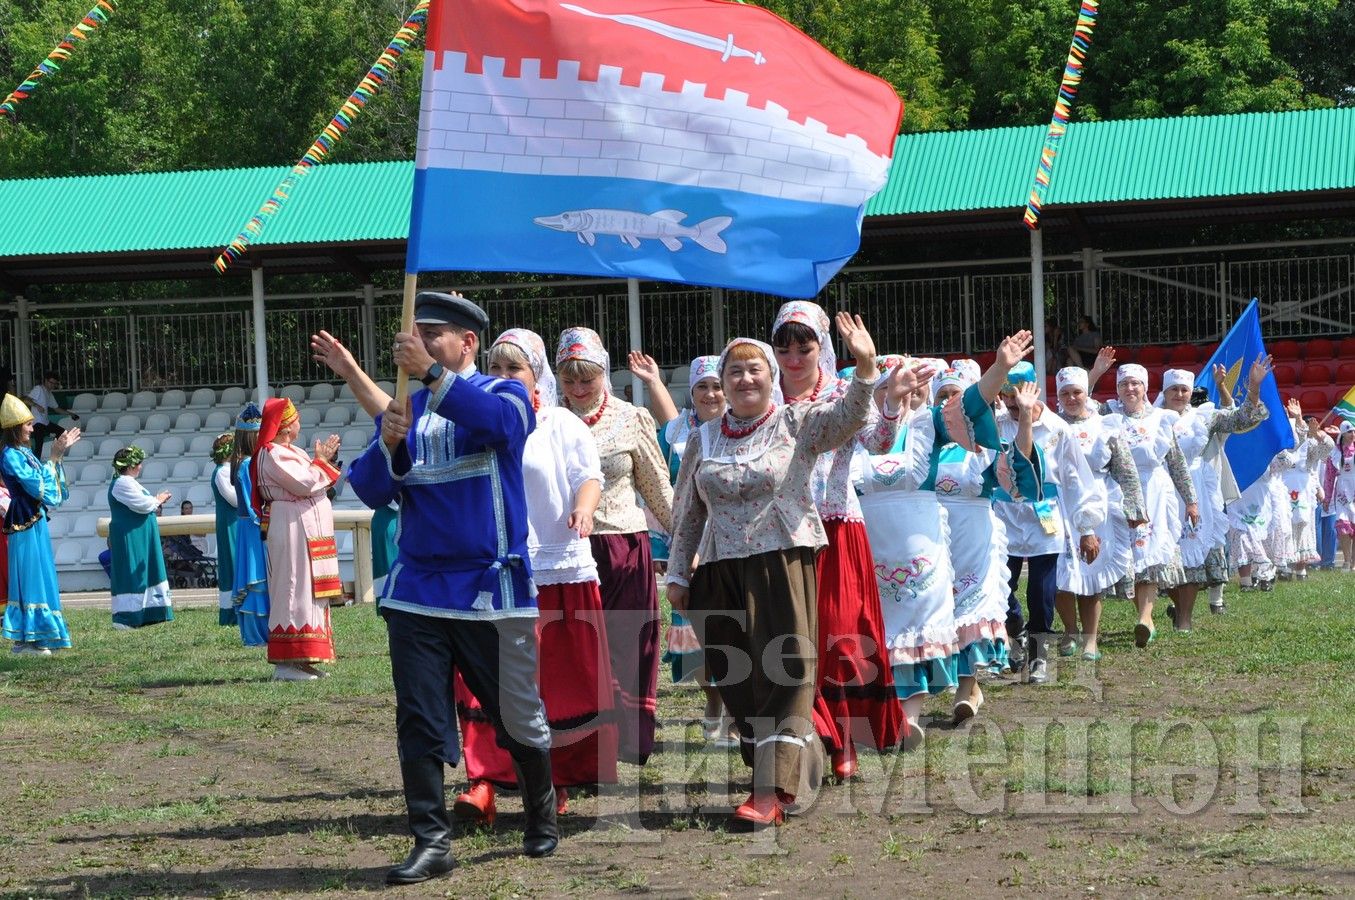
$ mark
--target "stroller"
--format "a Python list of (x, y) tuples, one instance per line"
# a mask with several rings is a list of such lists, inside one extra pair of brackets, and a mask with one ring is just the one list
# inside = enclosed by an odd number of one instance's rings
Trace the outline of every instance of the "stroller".
[(191, 537), (187, 535), (176, 535), (162, 538), (162, 547), (169, 584), (172, 589), (201, 588), (215, 587), (217, 583), (216, 562), (205, 554), (202, 550), (192, 543)]

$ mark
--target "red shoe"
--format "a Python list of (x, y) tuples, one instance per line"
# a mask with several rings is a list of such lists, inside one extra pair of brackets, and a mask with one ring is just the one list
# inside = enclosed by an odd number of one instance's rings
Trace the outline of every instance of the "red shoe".
[(754, 793), (741, 805), (734, 811), (734, 818), (755, 827), (771, 825), (783, 825), (785, 816), (784, 811), (777, 795), (759, 795)]
[(842, 748), (832, 753), (831, 760), (834, 775), (840, 784), (853, 777), (857, 770), (857, 756), (853, 742), (848, 738)]
[(556, 794), (557, 798), (556, 811), (557, 815), (565, 815), (568, 811), (568, 802), (569, 796), (566, 788), (560, 787), (556, 787)]
[(454, 802), (453, 811), (458, 818), (472, 822), (478, 825), (492, 825), (496, 817), (495, 790), (490, 781), (474, 781), (468, 791), (459, 795)]

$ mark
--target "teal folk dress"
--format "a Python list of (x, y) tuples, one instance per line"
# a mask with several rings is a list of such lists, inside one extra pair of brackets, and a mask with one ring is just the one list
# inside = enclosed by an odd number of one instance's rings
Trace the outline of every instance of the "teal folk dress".
[(174, 618), (157, 520), (154, 514), (159, 502), (134, 478), (126, 474), (115, 477), (109, 488), (108, 497), (111, 519), (109, 529), (109, 545), (111, 553), (111, 580), (113, 623), (117, 626), (135, 628), (170, 621)]
[(224, 463), (216, 465), (211, 482), (215, 508), (215, 530), (217, 553), (217, 576), (219, 592), (219, 626), (233, 626), (237, 624), (234, 586), (235, 568), (235, 526), (237, 515), (237, 496), (231, 483), (229, 465)]
[(31, 643), (46, 649), (71, 648), (70, 635), (61, 610), (58, 582), (47, 519), (47, 509), (59, 506), (69, 496), (63, 467), (60, 462), (41, 463), (27, 447), (6, 447), (0, 457), (0, 475), (10, 494), (10, 506), (5, 515), (3, 528), (8, 540), (8, 599), (3, 618), (3, 638), (20, 643)]

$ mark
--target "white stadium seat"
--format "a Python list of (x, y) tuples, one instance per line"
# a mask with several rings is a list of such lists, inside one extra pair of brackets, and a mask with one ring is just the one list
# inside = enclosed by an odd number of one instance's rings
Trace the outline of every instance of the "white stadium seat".
[(95, 537), (98, 516), (91, 514), (86, 514), (75, 517), (67, 533), (72, 537), (79, 538)]
[(355, 454), (359, 448), (365, 448), (369, 442), (374, 430), (370, 428), (351, 427), (344, 431), (341, 436), (342, 447), (351, 454)]
[(83, 438), (68, 449), (65, 459), (70, 462), (82, 462), (93, 458), (96, 449), (95, 444), (92, 440)]
[(70, 408), (74, 412), (83, 416), (86, 413), (92, 412), (98, 408), (98, 398), (92, 393), (85, 392), (77, 395), (73, 400)]
[(325, 413), (323, 419), (323, 425), (326, 427), (342, 427), (349, 424), (351, 417), (351, 410), (345, 406), (331, 406)]
[(71, 516), (57, 514), (51, 516), (48, 524), (50, 536), (55, 540), (63, 537), (68, 534), (73, 523)]
[(81, 466), (76, 483), (83, 485), (96, 485), (111, 478), (111, 471), (103, 463), (95, 462), (87, 462)]
[(189, 411), (179, 412), (176, 418), (174, 424), (170, 430), (175, 433), (194, 433), (202, 429), (202, 417), (196, 412)]
[(163, 434), (169, 431), (171, 427), (171, 420), (168, 414), (161, 412), (156, 412), (148, 416), (144, 425), (144, 430), (150, 433), (157, 434)]
[(340, 556), (351, 557), (353, 550), (354, 537), (353, 532), (345, 529), (337, 532), (335, 536), (337, 551)]
[(103, 395), (99, 408), (102, 411), (110, 413), (118, 413), (127, 409), (127, 394), (120, 392), (110, 392)]
[(216, 405), (217, 400), (215, 391), (210, 388), (199, 388), (193, 392), (187, 404), (187, 408), (192, 409), (202, 409), (211, 407)]
[(113, 427), (113, 423), (109, 416), (105, 415), (92, 415), (86, 420), (82, 420), (81, 424), (82, 430), (87, 437), (100, 437), (109, 433)]
[(169, 480), (169, 463), (162, 459), (149, 459), (143, 465), (142, 475), (137, 479), (149, 490), (154, 491), (154, 486)]
[(159, 399), (159, 408), (171, 413), (175, 412), (187, 405), (187, 396), (184, 390), (178, 389), (172, 389), (164, 392)]
[(163, 459), (172, 460), (186, 455), (187, 451), (184, 438), (177, 435), (170, 435), (161, 437), (157, 451), (157, 455)]
[(214, 440), (214, 435), (203, 433), (199, 433), (191, 439), (188, 450), (188, 456), (195, 457), (204, 455), (210, 453), (211, 446)]
[(200, 466), (192, 459), (179, 459), (174, 464), (170, 479), (175, 482), (184, 483), (196, 483), (199, 479)]
[(107, 539), (96, 537), (82, 541), (83, 554), (86, 565), (92, 568), (100, 568), (99, 555), (103, 552), (108, 549)]
[(71, 541), (64, 541), (56, 546), (54, 561), (57, 566), (73, 567), (80, 564), (84, 558), (85, 548), (81, 542)]
[(201, 468), (201, 478), (206, 481), (210, 481), (215, 473), (216, 463), (209, 457), (203, 461)]
[(390, 381), (378, 381), (376, 385), (379, 389), (388, 395), (394, 396), (395, 390), (394, 383)]
[(333, 402), (335, 398), (336, 392), (334, 385), (322, 382), (312, 386), (308, 396), (310, 402), (314, 403), (327, 404)]
[(134, 414), (124, 414), (119, 416), (110, 434), (119, 435), (133, 434), (139, 432), (142, 426), (140, 417)]
[(221, 409), (216, 409), (209, 413), (204, 424), (204, 429), (212, 434), (208, 436), (210, 447), (210, 440), (214, 439), (215, 435), (230, 429), (233, 424), (231, 414)]
[(155, 393), (147, 390), (142, 390), (133, 395), (128, 405), (128, 409), (133, 410), (147, 410), (154, 409), (157, 404), (157, 397)]
[(338, 390), (337, 399), (344, 401), (354, 401), (355, 398), (351, 388), (346, 383), (339, 386)]
[(97, 456), (110, 462), (116, 452), (126, 446), (124, 441), (115, 437), (109, 437), (103, 439), (99, 444)]
[(690, 370), (689, 366), (677, 366), (672, 369), (667, 378), (667, 383), (671, 385), (676, 384), (685, 384), (689, 383), (690, 375)]
[(90, 506), (91, 491), (85, 489), (73, 487), (69, 489), (69, 495), (66, 501), (61, 505), (61, 510), (76, 513), (82, 512)]
[(305, 388), (299, 385), (291, 384), (283, 387), (277, 396), (284, 398), (290, 399), (294, 405), (300, 406), (305, 400), (306, 392)]
[(154, 436), (138, 435), (131, 440), (130, 444), (138, 447), (149, 456), (155, 454), (158, 444), (158, 435)]
[(248, 395), (244, 388), (237, 386), (233, 386), (223, 389), (220, 400), (220, 405), (235, 408), (243, 407), (247, 401)]
[(319, 425), (321, 416), (319, 410), (313, 407), (307, 407), (298, 409), (300, 423), (303, 429), (310, 429)]
[(209, 485), (199, 481), (191, 485), (188, 490), (186, 497), (180, 499), (187, 499), (193, 503), (195, 509), (207, 507), (214, 507), (214, 499)]

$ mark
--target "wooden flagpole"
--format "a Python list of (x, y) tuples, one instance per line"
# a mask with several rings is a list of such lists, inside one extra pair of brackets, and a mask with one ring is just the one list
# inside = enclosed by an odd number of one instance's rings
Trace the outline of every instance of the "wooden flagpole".
[[(413, 332), (414, 304), (417, 291), (417, 273), (411, 272), (406, 272), (404, 280), (402, 307), (399, 332), (409, 334)], [(403, 371), (397, 365), (396, 374), (396, 387), (395, 400), (402, 408), (409, 396), (409, 389), (408, 384), (411, 374)]]

